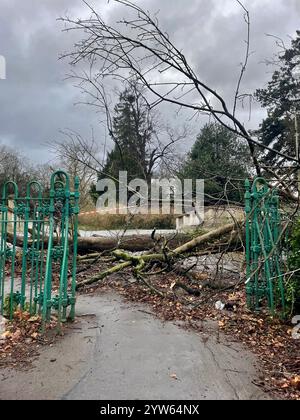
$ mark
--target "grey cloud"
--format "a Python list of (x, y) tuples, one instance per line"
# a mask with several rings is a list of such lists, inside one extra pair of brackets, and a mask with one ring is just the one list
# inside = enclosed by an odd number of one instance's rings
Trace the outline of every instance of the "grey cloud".
[[(80, 17), (88, 13), (81, 0), (0, 0), (0, 55), (5, 55), (7, 62), (7, 80), (0, 80), (0, 140), (22, 149), (36, 161), (46, 161), (49, 157), (45, 146), (45, 142), (57, 137), (59, 129), (70, 128), (88, 136), (92, 125), (101, 141), (102, 131), (99, 127), (99, 116), (88, 107), (72, 105), (81, 99), (79, 91), (73, 87), (71, 82), (63, 79), (70, 70), (67, 61), (58, 60), (59, 54), (70, 49), (78, 35), (77, 31), (70, 33), (61, 33), (62, 25), (55, 18), (67, 14)], [(153, 12), (159, 11), (158, 15), (161, 25), (184, 52), (202, 78), (223, 94), (229, 102), (232, 97), (240, 64), (244, 53), (245, 26), (241, 10), (235, 1), (225, 0), (139, 0), (138, 3)], [(245, 4), (251, 15), (251, 55), (248, 68), (243, 85), (243, 91), (252, 93), (255, 88), (263, 86), (270, 76), (262, 61), (272, 56), (276, 50), (274, 40), (265, 36), (268, 32), (288, 40), (287, 36), (295, 33), (299, 23), (300, 9), (298, 0), (245, 0)], [(107, 4), (107, 0), (93, 0), (93, 4), (112, 22), (123, 16), (124, 8)], [(256, 106), (251, 124), (247, 122), (248, 112), (241, 109), (241, 118), (251, 126), (257, 126), (264, 113)], [(163, 107), (161, 113), (168, 119), (173, 110)], [(197, 129), (203, 123), (202, 119), (193, 123)]]
[[(57, 137), (60, 129), (69, 128), (89, 134), (91, 125), (98, 127), (98, 116), (86, 107), (73, 105), (81, 99), (77, 89), (64, 79), (69, 70), (68, 62), (58, 60), (59, 54), (70, 47), (70, 36), (61, 33), (62, 25), (55, 21), (57, 17), (66, 13), (68, 8), (82, 6), (81, 1), (57, 1), (41, 2), (31, 1), (23, 2), (16, 0), (1, 4), (0, 51), (6, 57), (7, 67), (7, 80), (0, 80), (0, 140), (22, 150), (36, 161), (48, 160), (49, 156), (46, 150), (45, 143)], [(73, 36), (71, 43), (75, 40)]]

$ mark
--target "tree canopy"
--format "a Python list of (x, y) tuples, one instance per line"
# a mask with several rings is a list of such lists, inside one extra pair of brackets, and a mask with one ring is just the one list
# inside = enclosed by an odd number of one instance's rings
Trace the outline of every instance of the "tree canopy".
[[(257, 133), (262, 144), (270, 147), (291, 156), (295, 156), (295, 137), (294, 124), (293, 120), (297, 102), (294, 101), (299, 96), (300, 82), (294, 78), (292, 72), (295, 66), (300, 65), (300, 31), (297, 31), (296, 39), (292, 39), (290, 48), (286, 48), (283, 44), (281, 46), (283, 50), (279, 53), (277, 60), (273, 63), (277, 68), (273, 73), (271, 79), (265, 88), (256, 90), (255, 96), (262, 106), (267, 109), (268, 116), (263, 121)], [(281, 165), (287, 162), (285, 158), (269, 150), (262, 152), (263, 162), (268, 165)]]
[(251, 159), (249, 154), (248, 147), (237, 138), (237, 136), (219, 124), (213, 123), (209, 123), (202, 128), (180, 172), (181, 177), (205, 180), (205, 192), (206, 196), (205, 201), (208, 203), (214, 203), (219, 200), (230, 200), (239, 202), (243, 200), (243, 189), (244, 179), (249, 176)]
[(151, 157), (151, 142), (154, 135), (153, 117), (143, 98), (141, 93), (135, 88), (127, 88), (119, 95), (119, 101), (115, 107), (114, 112), (111, 136), (114, 143), (113, 149), (108, 153), (106, 162), (103, 171), (104, 177), (108, 175), (114, 178), (118, 178), (120, 171), (127, 171), (129, 181), (135, 178), (142, 178), (148, 182), (152, 174), (153, 168)]

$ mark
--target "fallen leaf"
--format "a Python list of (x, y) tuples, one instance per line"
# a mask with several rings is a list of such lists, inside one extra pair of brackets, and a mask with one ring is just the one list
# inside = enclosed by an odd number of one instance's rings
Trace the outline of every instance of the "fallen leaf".
[(39, 321), (40, 317), (38, 316), (33, 316), (29, 318), (28, 321), (29, 322), (34, 322)]
[(12, 335), (13, 334), (9, 331), (5, 331), (1, 336), (1, 338), (6, 339), (11, 337)]
[(14, 340), (18, 340), (22, 335), (22, 333), (20, 329), (16, 330), (11, 336), (12, 339)]
[(297, 389), (300, 390), (300, 376), (298, 375), (294, 377), (291, 381), (291, 385)]

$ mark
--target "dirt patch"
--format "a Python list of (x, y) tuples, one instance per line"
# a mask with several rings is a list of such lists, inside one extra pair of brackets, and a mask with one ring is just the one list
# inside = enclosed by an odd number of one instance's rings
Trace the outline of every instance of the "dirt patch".
[(5, 332), (0, 337), (0, 368), (16, 368), (21, 370), (25, 370), (31, 368), (33, 362), (39, 354), (41, 347), (46, 346), (53, 346), (56, 340), (64, 334), (65, 326), (58, 333), (57, 326), (57, 322), (55, 318), (45, 326), (46, 330), (42, 334), (42, 324), (40, 316), (30, 316), (30, 313), (18, 311), (14, 313), (14, 318), (11, 322), (7, 322), (5, 326)]

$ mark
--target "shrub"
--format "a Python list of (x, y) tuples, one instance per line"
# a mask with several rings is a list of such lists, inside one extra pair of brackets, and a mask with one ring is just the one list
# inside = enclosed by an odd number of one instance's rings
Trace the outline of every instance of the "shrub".
[(132, 218), (128, 216), (124, 215), (100, 214), (95, 213), (90, 215), (83, 215), (85, 214), (79, 216), (79, 225), (80, 229), (87, 230), (109, 230), (122, 229), (126, 226), (130, 229), (152, 229), (155, 227), (158, 229), (175, 229), (175, 217), (172, 215), (137, 215)]

